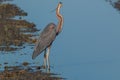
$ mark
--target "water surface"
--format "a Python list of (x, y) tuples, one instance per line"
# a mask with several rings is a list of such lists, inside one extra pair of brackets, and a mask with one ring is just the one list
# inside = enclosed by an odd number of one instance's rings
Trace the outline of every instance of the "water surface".
[[(51, 63), (51, 67), (53, 72), (61, 74), (61, 75), (69, 80), (120, 80), (120, 68), (119, 70), (120, 64), (120, 26), (120, 16), (119, 11), (113, 7), (109, 1), (101, 0), (77, 0), (65, 1), (61, 0), (63, 2), (63, 6), (61, 10), (61, 13), (64, 17), (64, 21), (63, 30), (59, 36), (57, 37), (52, 46), (50, 56)], [(18, 5), (27, 12), (30, 14), (24, 18), (36, 24), (38, 29), (43, 29), (49, 22), (53, 22), (57, 24), (57, 19), (55, 15), (55, 12), (51, 12), (52, 10), (56, 8), (57, 5), (60, 0), (53, 1), (47, 1), (33, 0), (29, 1), (19, 0), (15, 0), (14, 3)], [(11, 65), (13, 65), (16, 59), (20, 64), (21, 61), (21, 63), (25, 61), (32, 63), (36, 63), (30, 65), (41, 65), (43, 60), (43, 54), (39, 56), (34, 60), (30, 59), (33, 51), (29, 46), (24, 49), (19, 51), (18, 52), (22, 54), (28, 54), (30, 55), (17, 56), (17, 54), (15, 58), (11, 53), (9, 56), (7, 54), (1, 55), (2, 59), (1, 57), (0, 63), (5, 62), (11, 63)]]

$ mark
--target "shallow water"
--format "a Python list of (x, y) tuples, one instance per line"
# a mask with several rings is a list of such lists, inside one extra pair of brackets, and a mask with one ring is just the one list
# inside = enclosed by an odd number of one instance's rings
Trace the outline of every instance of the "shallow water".
[[(50, 55), (51, 67), (51, 71), (55, 73), (61, 74), (61, 76), (68, 79), (69, 80), (120, 80), (119, 73), (120, 75), (120, 68), (119, 70), (120, 64), (120, 26), (119, 28), (120, 22), (120, 16), (119, 11), (112, 6), (110, 0), (104, 1), (106, 0), (76, 0), (66, 1), (60, 0), (63, 2), (63, 6), (61, 10), (61, 13), (64, 17), (64, 21), (63, 30), (59, 36), (57, 37), (52, 46)], [(53, 1), (42, 1), (38, 0), (34, 1), (34, 0), (29, 1), (21, 0), (15, 0), (13, 3), (17, 4), (19, 6), (28, 13), (28, 17), (22, 17), (28, 20), (35, 23), (38, 29), (42, 29), (50, 22), (58, 23), (57, 22), (57, 18), (56, 20), (55, 12), (50, 12), (55, 9), (57, 5), (59, 0)], [(0, 54), (0, 63), (2, 64), (1, 68), (2, 70), (4, 65), (18, 65), (24, 62), (29, 62), (31, 66), (35, 65), (37, 66), (42, 64), (43, 62), (43, 53), (34, 60), (31, 59), (31, 54), (32, 56), (33, 49), (31, 49), (31, 46), (26, 46), (26, 48), (21, 50), (17, 50), (19, 51), (15, 52), (20, 54)], [(6, 62), (9, 64), (4, 64)], [(19, 62), (16, 64), (14, 63)]]

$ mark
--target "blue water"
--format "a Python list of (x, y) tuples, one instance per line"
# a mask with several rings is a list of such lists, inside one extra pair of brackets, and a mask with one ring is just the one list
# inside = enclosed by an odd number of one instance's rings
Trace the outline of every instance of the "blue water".
[[(14, 3), (16, 4), (28, 13), (28, 16), (22, 18), (29, 20), (27, 21), (33, 22), (36, 24), (38, 29), (43, 29), (48, 23), (53, 22), (57, 25), (57, 19), (55, 15), (55, 12), (50, 12), (55, 9), (59, 1), (63, 1), (63, 6), (61, 10), (61, 13), (64, 17), (64, 21), (63, 30), (59, 36), (57, 37), (52, 46), (50, 55), (51, 67), (53, 72), (61, 74), (61, 76), (68, 79), (69, 80), (120, 80), (120, 28), (120, 15), (118, 11), (112, 7), (109, 2), (107, 2), (104, 0), (55, 0), (51, 1), (43, 0), (29, 0), (31, 1), (25, 0), (15, 0)], [(23, 53), (31, 54), (29, 55), (23, 56), (19, 56), (12, 58), (13, 56), (12, 54), (9, 56), (3, 58), (10, 63), (14, 64), (15, 60), (22, 62), (27, 61), (31, 63), (36, 63), (36, 65), (41, 65), (43, 60), (43, 54), (39, 56), (34, 60), (31, 59), (32, 51), (34, 50), (29, 48), (26, 49), (18, 52)], [(0, 59), (1, 63), (5, 61)]]

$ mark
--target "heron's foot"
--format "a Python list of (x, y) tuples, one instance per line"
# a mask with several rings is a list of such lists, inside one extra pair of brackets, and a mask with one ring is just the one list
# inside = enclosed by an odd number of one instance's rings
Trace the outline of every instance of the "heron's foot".
[(50, 67), (43, 65), (42, 64), (42, 69), (46, 69), (47, 72), (50, 72)]
[(44, 65), (41, 66), (43, 67), (41, 68), (46, 69), (46, 66)]
[(47, 73), (50, 73), (50, 68), (48, 68)]
[(50, 71), (50, 67), (49, 66), (48, 71)]

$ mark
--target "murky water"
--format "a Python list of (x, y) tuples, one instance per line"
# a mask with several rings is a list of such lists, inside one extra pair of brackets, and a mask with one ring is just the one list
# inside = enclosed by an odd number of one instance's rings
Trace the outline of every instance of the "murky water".
[[(119, 70), (120, 64), (120, 26), (120, 22), (119, 5), (119, 1), (115, 0), (76, 0), (66, 1), (60, 0), (63, 2), (63, 6), (61, 10), (61, 13), (64, 17), (64, 21), (63, 30), (59, 36), (57, 37), (52, 46), (50, 55), (51, 67), (51, 72), (61, 74), (61, 76), (68, 79), (69, 80), (120, 80), (119, 73), (120, 75), (120, 68)], [(53, 22), (57, 24), (57, 19), (55, 15), (55, 12), (50, 12), (55, 9), (59, 1), (58, 0), (54, 1), (42, 1), (38, 0), (34, 1), (34, 0), (29, 1), (21, 0), (13, 0), (15, 1), (9, 3), (14, 3), (24, 10), (28, 13), (28, 16), (22, 18), (27, 20), (36, 24), (37, 29), (43, 29), (49, 22)], [(33, 51), (34, 43), (31, 47), (28, 43), (27, 45), (26, 43), (25, 48), (18, 50), (17, 51), (13, 53), (13, 52), (1, 52), (0, 57), (0, 64), (1, 70), (6, 66), (20, 65), (24, 62), (26, 62), (30, 63), (29, 66), (37, 66), (42, 65), (43, 61), (43, 53), (34, 60), (30, 59)], [(40, 30), (39, 32), (36, 33), (40, 33)]]

